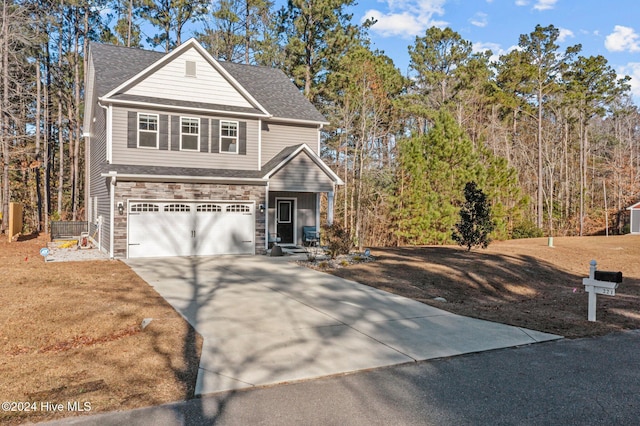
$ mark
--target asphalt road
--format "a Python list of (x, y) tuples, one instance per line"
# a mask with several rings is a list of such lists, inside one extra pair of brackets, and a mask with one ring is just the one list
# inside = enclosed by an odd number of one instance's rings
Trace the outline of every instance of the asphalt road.
[(640, 420), (640, 329), (596, 338), (563, 340), (410, 364), (309, 381), (214, 395), (181, 403), (73, 420), (64, 424), (136, 425), (207, 424), (234, 425), (502, 425), (638, 425)]

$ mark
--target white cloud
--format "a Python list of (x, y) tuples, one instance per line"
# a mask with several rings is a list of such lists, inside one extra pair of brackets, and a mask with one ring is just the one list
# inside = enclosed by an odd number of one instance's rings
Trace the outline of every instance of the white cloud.
[(567, 38), (572, 38), (575, 36), (573, 32), (571, 30), (563, 28), (560, 28), (559, 31), (558, 41), (560, 42), (564, 42)]
[(535, 9), (540, 11), (553, 9), (557, 1), (558, 0), (538, 0), (536, 4), (532, 7)]
[(477, 12), (469, 21), (472, 25), (479, 27), (486, 27), (488, 23), (488, 15), (485, 13), (481, 12)]
[(517, 49), (519, 46), (511, 46), (507, 49), (503, 49), (500, 44), (491, 42), (475, 42), (472, 46), (472, 51), (475, 53), (484, 52), (491, 49), (492, 54), (489, 60), (493, 62), (498, 62), (500, 56), (507, 54), (513, 50)]
[(605, 38), (605, 46), (609, 51), (616, 52), (628, 51), (629, 52), (640, 52), (640, 36), (635, 32), (633, 28), (617, 25), (616, 25), (613, 32)]
[(385, 0), (381, 3), (386, 3), (386, 11), (381, 11), (377, 9), (371, 9), (367, 10), (361, 20), (363, 23), (366, 19), (373, 18), (377, 21), (370, 29), (384, 37), (388, 37), (399, 36), (405, 38), (409, 38), (418, 35), (422, 35), (426, 29), (432, 26), (442, 27), (447, 25), (447, 22), (432, 19), (434, 15), (441, 16), (444, 14), (444, 5), (447, 0)]
[(619, 75), (620, 78), (626, 75), (630, 75), (631, 79), (629, 83), (631, 87), (631, 92), (636, 100), (636, 104), (640, 98), (640, 62), (631, 62), (626, 65), (619, 67), (619, 72), (623, 75)]
[[(558, 0), (537, 0), (533, 6), (533, 9), (540, 11), (553, 9)], [(531, 2), (528, 0), (515, 0), (515, 5), (523, 7), (524, 6), (528, 6)]]

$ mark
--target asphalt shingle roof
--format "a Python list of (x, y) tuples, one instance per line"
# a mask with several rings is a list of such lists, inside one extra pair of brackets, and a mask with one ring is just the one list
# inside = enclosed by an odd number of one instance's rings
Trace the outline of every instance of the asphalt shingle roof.
[[(220, 65), (239, 83), (272, 115), (276, 118), (323, 122), (327, 121), (305, 97), (281, 70), (267, 67), (231, 63), (219, 61)], [(95, 69), (95, 78), (96, 90), (99, 97), (103, 96), (165, 56), (167, 53), (103, 44), (91, 43), (90, 49)], [(145, 98), (144, 101), (152, 102), (158, 98)]]
[(202, 177), (242, 178), (261, 179), (270, 172), (304, 144), (300, 144), (291, 146), (285, 148), (277, 154), (259, 170), (218, 169), (177, 167), (165, 166), (150, 166), (136, 165), (110, 164), (104, 163), (102, 170), (105, 172), (114, 171), (120, 174), (131, 175), (166, 176), (193, 177), (195, 178)]

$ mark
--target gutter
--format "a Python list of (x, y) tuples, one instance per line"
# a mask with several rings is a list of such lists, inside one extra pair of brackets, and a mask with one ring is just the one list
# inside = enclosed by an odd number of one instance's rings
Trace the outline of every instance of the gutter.
[(121, 181), (134, 181), (157, 182), (199, 182), (204, 183), (208, 182), (217, 183), (231, 183), (244, 184), (249, 183), (259, 185), (266, 185), (267, 181), (262, 178), (223, 177), (207, 176), (191, 176), (169, 175), (130, 174), (126, 173), (119, 173), (111, 171), (112, 172), (100, 174), (103, 177), (112, 177), (115, 173)]
[(272, 115), (266, 114), (262, 114), (243, 112), (228, 111), (203, 108), (181, 106), (161, 104), (136, 101), (122, 100), (110, 98), (99, 98), (100, 101), (105, 101), (116, 105), (131, 106), (144, 107), (149, 109), (168, 110), (176, 110), (194, 112), (199, 112), (209, 114), (248, 117), (257, 118), (265, 118), (270, 119)]

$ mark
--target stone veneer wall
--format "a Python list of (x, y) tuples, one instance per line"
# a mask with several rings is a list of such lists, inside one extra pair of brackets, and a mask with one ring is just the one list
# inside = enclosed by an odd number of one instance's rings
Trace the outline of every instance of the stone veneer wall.
[[(131, 182), (117, 181), (115, 196), (115, 205), (122, 201), (126, 209), (128, 199), (141, 200), (147, 199), (178, 200), (201, 200), (205, 201), (212, 200), (255, 201), (256, 205), (255, 245), (257, 254), (263, 254), (265, 250), (265, 213), (260, 213), (258, 205), (266, 203), (266, 186), (250, 185), (195, 183)], [(127, 214), (119, 215), (116, 210), (114, 221), (114, 258), (125, 258), (127, 246)]]

